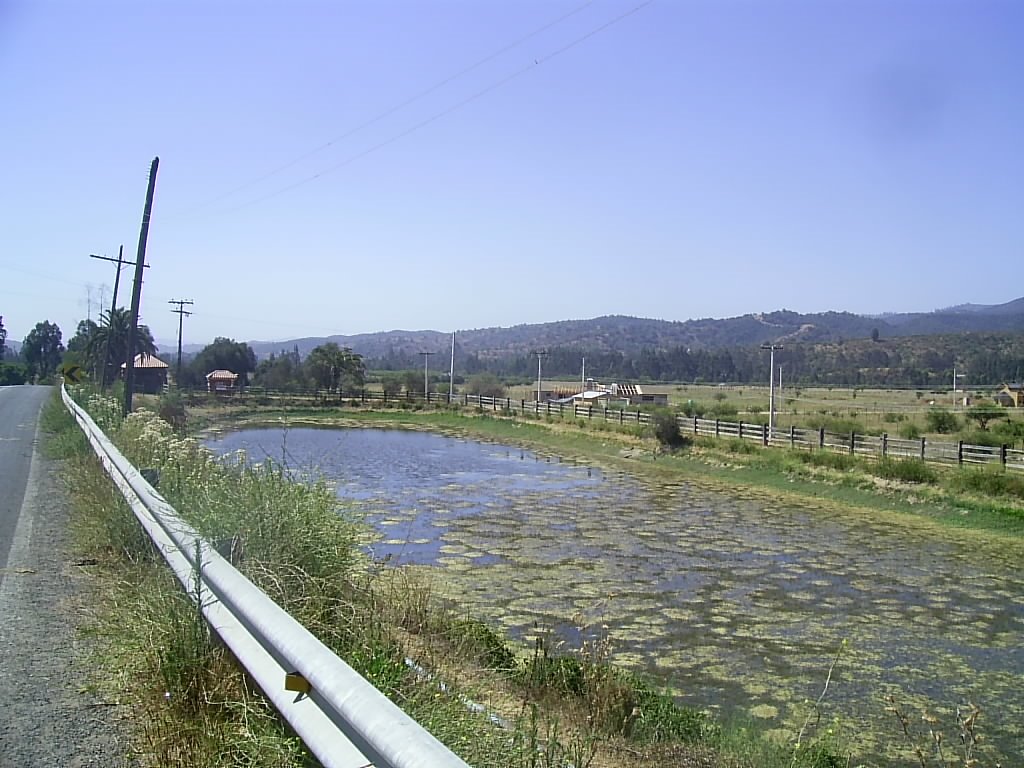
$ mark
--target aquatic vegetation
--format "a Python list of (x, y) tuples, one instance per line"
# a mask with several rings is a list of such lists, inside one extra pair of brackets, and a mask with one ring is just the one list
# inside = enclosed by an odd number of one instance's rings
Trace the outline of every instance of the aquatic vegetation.
[[(668, 697), (698, 711), (707, 708), (726, 714), (745, 710), (791, 739), (807, 716), (804, 701), (816, 694), (835, 648), (845, 639), (851, 641), (824, 703), (847, 724), (862, 756), (885, 752), (892, 718), (871, 704), (882, 691), (898, 685), (932, 707), (951, 700), (977, 700), (1002, 714), (989, 736), (1007, 755), (1020, 750), (1024, 737), (1012, 724), (1024, 721), (1024, 692), (1019, 687), (1024, 651), (1017, 640), (1024, 629), (1024, 579), (1018, 571), (1021, 546), (962, 534), (927, 522), (852, 511), (841, 516), (812, 505), (767, 504), (761, 494), (721, 495), (678, 481), (655, 485), (633, 477), (510, 448), (415, 433), (374, 434), (310, 435), (309, 455), (321, 457), (323, 472), (338, 472), (341, 498), (374, 498), (365, 520), (387, 533), (372, 546), (375, 556), (413, 565), (432, 575), (437, 592), (458, 602), (461, 610), (501, 627), (533, 648), (538, 624), (571, 650), (593, 641), (579, 627), (600, 626), (617, 667), (653, 678)], [(575, 661), (539, 662), (538, 675), (568, 690), (581, 682)], [(230, 450), (246, 440), (242, 433), (219, 440), (217, 449)], [(289, 444), (298, 452), (299, 430), (291, 430)]]

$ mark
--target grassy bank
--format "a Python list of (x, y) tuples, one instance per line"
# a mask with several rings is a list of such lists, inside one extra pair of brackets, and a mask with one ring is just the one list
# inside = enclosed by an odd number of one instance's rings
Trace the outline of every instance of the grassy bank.
[[(485, 624), (443, 605), (407, 573), (367, 561), (360, 552), (364, 534), (357, 509), (342, 507), (326, 485), (296, 482), (275, 466), (216, 461), (193, 440), (179, 436), (152, 412), (137, 413), (122, 423), (115, 403), (94, 396), (86, 399), (91, 413), (135, 464), (160, 469), (160, 490), (176, 508), (210, 539), (235, 539), (240, 569), (350, 664), (474, 766), (638, 766), (642, 765), (825, 766), (846, 764), (827, 729), (811, 728), (788, 743), (769, 743), (748, 727), (726, 728), (702, 712), (684, 708), (642, 679), (616, 669), (606, 643), (594, 642), (556, 651), (542, 636), (532, 648), (515, 647)], [(104, 585), (93, 626), (102, 651), (96, 685), (104, 695), (131, 703), (138, 724), (136, 754), (141, 765), (228, 765), (279, 766), (316, 764), (266, 705), (169, 576), (58, 402), (46, 411), (51, 448), (64, 459), (75, 505), (76, 537)], [(576, 437), (536, 426), (475, 419), (476, 426), (492, 439), (507, 439), (506, 432), (521, 433), (525, 442), (545, 436), (568, 451)], [(433, 414), (430, 428), (455, 429), (466, 420), (451, 414)], [(620, 459), (618, 437), (603, 448), (609, 461)], [(360, 419), (382, 423), (385, 417), (361, 413)], [(487, 712), (504, 721), (498, 727)]]

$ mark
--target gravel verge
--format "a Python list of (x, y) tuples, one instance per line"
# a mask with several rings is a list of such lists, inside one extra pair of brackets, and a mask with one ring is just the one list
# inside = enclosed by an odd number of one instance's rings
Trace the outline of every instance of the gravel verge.
[(102, 701), (90, 690), (89, 645), (79, 631), (89, 618), (85, 609), (98, 585), (89, 573), (90, 565), (75, 558), (68, 532), (69, 503), (60, 478), (61, 464), (40, 453), (38, 429), (32, 442), (32, 459), (21, 511), (0, 585), (0, 768), (81, 768), (92, 766), (114, 768), (136, 764), (127, 757), (128, 708), (116, 702)]

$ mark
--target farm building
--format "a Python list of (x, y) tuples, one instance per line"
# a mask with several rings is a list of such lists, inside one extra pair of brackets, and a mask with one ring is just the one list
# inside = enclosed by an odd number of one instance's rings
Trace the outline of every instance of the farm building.
[(1008, 383), (1001, 390), (994, 395), (994, 399), (998, 404), (1009, 407), (1024, 407), (1024, 384), (1018, 383)]
[(664, 393), (656, 393), (644, 392), (640, 385), (628, 384), (613, 385), (612, 388), (617, 397), (624, 399), (631, 405), (649, 405), (668, 406), (668, 395)]
[[(134, 359), (134, 391), (147, 394), (158, 394), (163, 392), (167, 386), (168, 364), (153, 355), (137, 354)], [(122, 378), (126, 372), (126, 364), (122, 362), (121, 367)]]
[(225, 393), (230, 393), (236, 391), (239, 375), (228, 370), (220, 369), (209, 372), (206, 376), (208, 392)]

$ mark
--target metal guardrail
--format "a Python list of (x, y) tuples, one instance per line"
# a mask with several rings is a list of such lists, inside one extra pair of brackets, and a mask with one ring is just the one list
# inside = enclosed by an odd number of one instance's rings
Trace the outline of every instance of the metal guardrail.
[[(190, 596), (199, 603), (205, 618), (277, 709), (325, 768), (468, 768), (467, 764), (396, 706), (244, 576), (193, 530), (120, 452), (79, 405), (62, 389), (62, 399), (87, 437), (104, 468), (131, 507), (135, 515)], [(298, 673), (311, 686), (307, 695), (285, 690), (285, 676)]]

